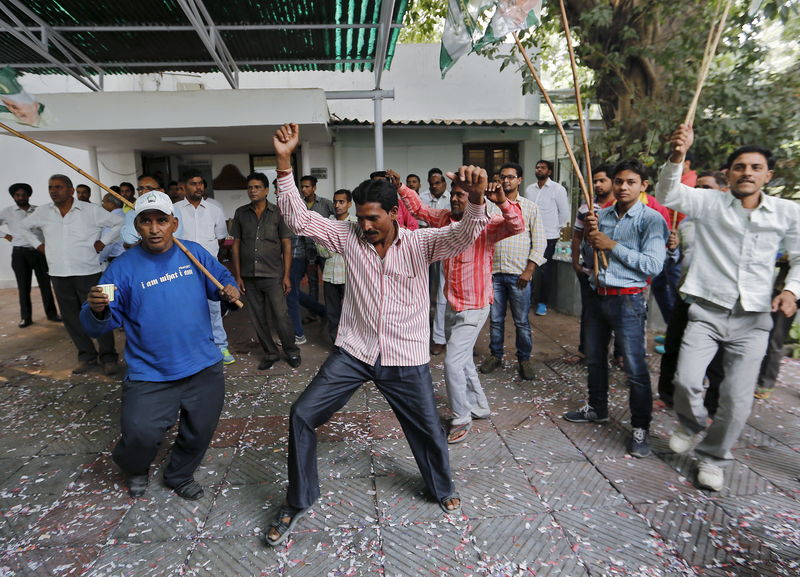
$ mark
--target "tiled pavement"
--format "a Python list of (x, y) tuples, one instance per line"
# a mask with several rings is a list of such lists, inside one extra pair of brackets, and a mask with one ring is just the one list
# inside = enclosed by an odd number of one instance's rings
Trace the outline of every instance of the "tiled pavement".
[[(225, 319), (238, 362), (227, 368), (227, 403), (213, 444), (198, 475), (207, 495), (196, 503), (185, 502), (160, 485), (158, 469), (145, 499), (128, 499), (108, 453), (117, 435), (119, 383), (99, 375), (69, 377), (75, 354), (61, 327), (42, 321), (25, 330), (17, 329), (15, 291), (3, 289), (0, 293), (0, 412), (0, 575), (172, 576), (357, 576), (569, 576), (630, 575), (653, 576), (800, 576), (800, 364), (786, 360), (782, 384), (771, 401), (757, 402), (724, 491), (712, 495), (691, 486), (691, 459), (668, 454), (665, 441), (675, 422), (671, 413), (657, 412), (652, 433), (658, 456), (636, 461), (623, 451), (629, 425), (621, 373), (614, 372), (612, 422), (606, 425), (579, 425), (562, 421), (560, 413), (579, 404), (585, 387), (585, 373), (559, 360), (576, 338), (576, 320), (554, 314), (534, 318), (539, 377), (533, 382), (520, 382), (511, 363), (483, 380), (494, 411), (490, 420), (476, 422), (466, 442), (451, 448), (451, 463), (464, 503), (462, 516), (446, 516), (422, 494), (420, 477), (395, 418), (373, 385), (359, 389), (342, 412), (318, 432), (322, 497), (286, 545), (273, 551), (260, 538), (283, 495), (288, 408), (327, 353), (321, 329), (311, 324), (302, 367), (294, 371), (281, 362), (268, 372), (255, 371), (259, 357), (244, 314)], [(440, 356), (432, 364), (441, 411), (446, 414)], [(485, 334), (476, 352), (486, 354)]]

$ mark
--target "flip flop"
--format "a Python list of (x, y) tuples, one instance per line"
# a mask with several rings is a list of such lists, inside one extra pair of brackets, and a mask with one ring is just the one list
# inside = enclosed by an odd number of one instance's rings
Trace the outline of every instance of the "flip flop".
[(462, 442), (466, 437), (468, 433), (471, 428), (471, 422), (459, 425), (452, 425), (448, 433), (447, 440), (448, 444), (456, 444)]
[[(292, 507), (285, 504), (281, 506), (275, 519), (270, 526), (270, 529), (275, 528), (279, 534), (279, 538), (273, 540), (269, 538), (269, 528), (264, 536), (265, 542), (272, 547), (278, 546), (287, 538), (298, 521), (302, 518), (309, 508), (301, 509)], [(291, 520), (287, 523), (283, 521), (284, 518), (288, 518)]]
[[(443, 512), (447, 514), (457, 514), (461, 512), (461, 499), (459, 494), (456, 492), (438, 501), (439, 505)], [(448, 509), (445, 503), (453, 499), (458, 499), (458, 506), (453, 509)]]
[(584, 362), (585, 358), (584, 354), (579, 353), (575, 353), (567, 356), (562, 360), (566, 363), (572, 365), (578, 364)]

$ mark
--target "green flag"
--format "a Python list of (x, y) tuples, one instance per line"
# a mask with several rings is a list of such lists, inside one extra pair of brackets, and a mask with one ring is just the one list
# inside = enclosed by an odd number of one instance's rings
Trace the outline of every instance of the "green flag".
[[(440, 54), (440, 68), (443, 78), (458, 58), (484, 45), (501, 41), (511, 32), (527, 29), (539, 23), (542, 0), (449, 0), (448, 14), (445, 23)], [(479, 21), (494, 7), (494, 14), (485, 31), (481, 30)]]
[(40, 103), (20, 85), (17, 79), (17, 73), (10, 67), (0, 68), (0, 120), (13, 120), (21, 124), (33, 126), (39, 126), (42, 120), (41, 115), (45, 107)]

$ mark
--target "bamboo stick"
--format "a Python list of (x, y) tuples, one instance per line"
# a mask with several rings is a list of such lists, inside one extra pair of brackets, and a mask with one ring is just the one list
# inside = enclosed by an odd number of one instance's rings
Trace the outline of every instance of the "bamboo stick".
[[(46, 146), (18, 131), (0, 122), (0, 128), (2, 128), (11, 134), (25, 140), (56, 158), (95, 184), (121, 201), (127, 206), (133, 208), (134, 204), (124, 197), (107, 186), (91, 175), (87, 173), (70, 161)], [(222, 290), (224, 287), (196, 258), (185, 246), (178, 238), (172, 237), (175, 243), (186, 255), (189, 259), (218, 289)], [(235, 300), (234, 302), (240, 309), (245, 305), (239, 300)]]

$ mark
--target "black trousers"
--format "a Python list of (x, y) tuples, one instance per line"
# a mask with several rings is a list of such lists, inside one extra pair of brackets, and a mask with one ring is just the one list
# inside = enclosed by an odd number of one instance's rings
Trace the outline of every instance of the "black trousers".
[(77, 349), (79, 361), (94, 363), (99, 359), (101, 363), (116, 362), (118, 358), (115, 348), (113, 331), (109, 331), (97, 339), (99, 350), (95, 348), (93, 341), (85, 332), (79, 320), (79, 315), (81, 308), (87, 297), (91, 287), (96, 285), (101, 277), (101, 272), (92, 275), (63, 277), (51, 276), (52, 285), (58, 302), (65, 328)]
[(265, 358), (272, 361), (280, 360), (280, 353), (272, 337), (271, 326), (271, 321), (275, 322), (280, 341), (284, 352), (289, 356), (295, 356), (299, 354), (299, 349), (295, 342), (295, 334), (289, 314), (280, 278), (245, 277), (243, 280), (245, 284), (244, 298), (247, 305), (247, 310), (259, 341), (265, 353)]
[(758, 386), (762, 388), (774, 388), (780, 369), (780, 364), (783, 357), (783, 348), (794, 320), (794, 317), (786, 317), (782, 312), (778, 311), (771, 314), (774, 322), (769, 338), (767, 351), (762, 363), (759, 375)]
[(11, 259), (12, 269), (15, 275), (19, 295), (20, 311), (20, 319), (32, 321), (32, 305), (31, 301), (32, 275), (35, 274), (41, 294), (45, 314), (48, 319), (54, 319), (59, 316), (51, 287), (47, 263), (45, 255), (34, 248), (26, 247), (13, 247)]
[(326, 315), (329, 322), (329, 334), (333, 343), (335, 343), (339, 325), (345, 289), (345, 284), (336, 284), (325, 282), (323, 283), (326, 311)]
[(112, 454), (113, 460), (129, 475), (146, 474), (159, 449), (166, 431), (180, 418), (179, 428), (164, 475), (165, 484), (173, 488), (193, 478), (193, 474), (201, 462), (213, 436), (224, 403), (224, 382), (223, 363), (219, 362), (190, 376), (179, 380), (163, 382), (125, 381), (122, 388), (121, 438), (114, 448)]
[(541, 281), (538, 296), (536, 302), (545, 304), (550, 306), (550, 299), (552, 291), (555, 285), (556, 270), (556, 266), (552, 259), (554, 254), (558, 238), (547, 239), (547, 244), (543, 257), (548, 260), (539, 268)]
[(455, 493), (451, 476), (446, 436), (436, 408), (429, 365), (409, 366), (381, 366), (379, 357), (374, 367), (337, 348), (328, 358), (312, 381), (292, 406), (290, 414), (287, 503), (293, 507), (304, 508), (310, 507), (320, 495), (317, 462), (317, 439), (315, 429), (329, 420), (333, 414), (344, 406), (352, 395), (364, 382), (372, 380), (391, 406), (403, 429), (428, 491), (439, 502)]
[[(658, 384), (658, 391), (659, 397), (663, 402), (671, 407), (674, 403), (674, 394), (675, 388), (674, 379), (677, 368), (682, 339), (688, 323), (688, 313), (690, 305), (681, 298), (676, 301), (666, 332), (664, 346), (665, 351), (661, 358), (660, 373)], [(722, 349), (721, 348), (708, 367), (706, 373), (709, 383), (709, 387), (706, 391), (704, 405), (711, 416), (715, 414), (718, 407), (719, 388), (724, 376)]]

